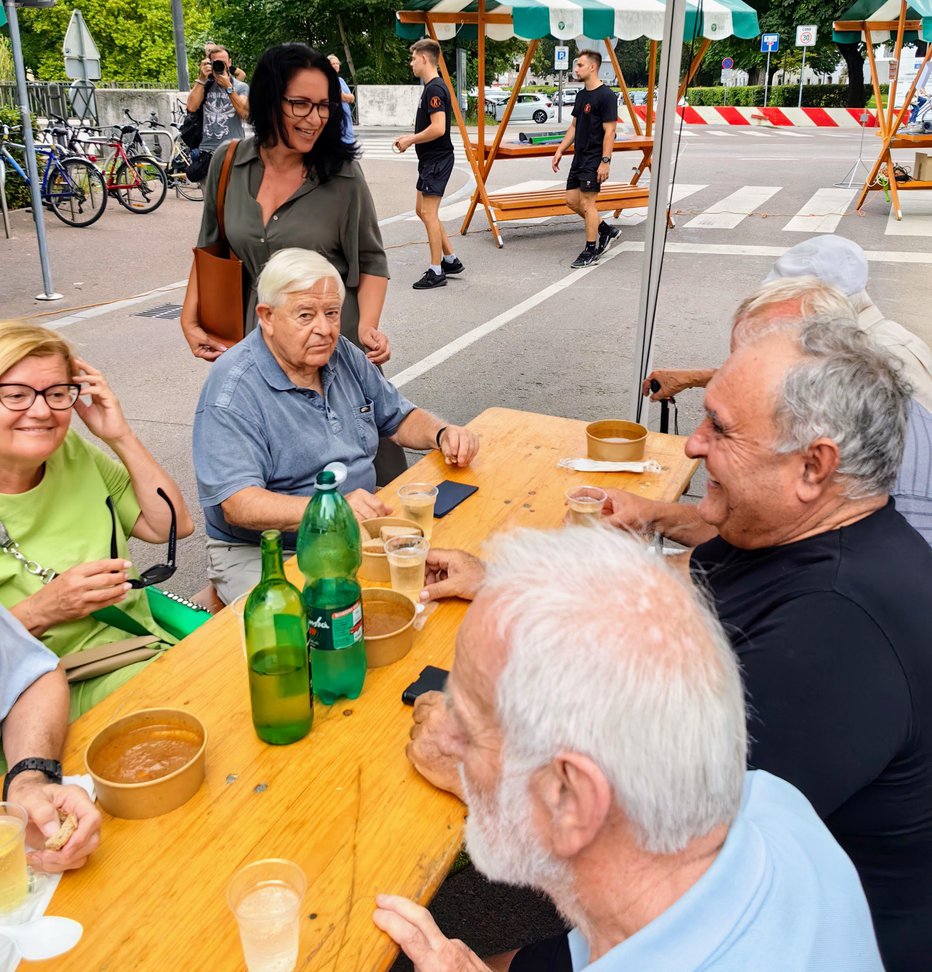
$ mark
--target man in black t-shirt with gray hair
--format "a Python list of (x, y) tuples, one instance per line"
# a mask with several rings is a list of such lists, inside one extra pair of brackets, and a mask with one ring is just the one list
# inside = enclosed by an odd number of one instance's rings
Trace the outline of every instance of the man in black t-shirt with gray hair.
[(450, 133), (451, 97), (448, 87), (440, 77), (438, 68), (441, 51), (439, 44), (432, 39), (422, 39), (411, 46), (411, 71), (424, 85), (417, 110), (414, 134), (399, 137), (394, 144), (401, 153), (414, 144), (418, 159), (418, 171), (416, 213), (426, 227), (430, 252), (430, 267), (413, 285), (413, 289), (431, 289), (446, 286), (447, 276), (461, 273), (465, 268), (454, 252), (439, 216), (440, 202), (453, 169), (454, 151)]
[(566, 186), (566, 204), (585, 220), (586, 247), (571, 265), (574, 269), (597, 265), (601, 256), (620, 234), (620, 229), (600, 219), (597, 196), (601, 186), (607, 179), (614, 145), (617, 120), (617, 102), (614, 92), (598, 77), (603, 57), (596, 51), (584, 50), (579, 52), (574, 64), (575, 75), (585, 86), (577, 95), (570, 125), (553, 158), (552, 165), (554, 172), (558, 171), (561, 158), (570, 145), (574, 145), (574, 154)]

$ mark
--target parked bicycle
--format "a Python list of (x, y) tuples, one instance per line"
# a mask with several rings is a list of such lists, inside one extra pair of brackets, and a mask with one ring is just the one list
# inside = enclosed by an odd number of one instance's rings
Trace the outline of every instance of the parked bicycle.
[[(192, 150), (181, 140), (179, 124), (173, 120), (168, 127), (160, 122), (154, 111), (150, 113), (146, 128), (141, 127), (143, 123), (133, 117), (128, 109), (124, 109), (125, 116), (137, 126), (132, 148), (138, 151), (150, 152), (163, 168), (167, 176), (169, 188), (173, 188), (178, 195), (191, 201), (203, 201), (203, 191), (200, 183), (190, 181), (185, 172), (193, 161)], [(147, 135), (153, 141), (150, 146), (144, 139)]]
[(103, 174), (108, 192), (131, 213), (142, 214), (154, 212), (163, 203), (169, 184), (166, 175), (158, 161), (150, 155), (126, 151), (126, 142), (133, 146), (138, 126), (113, 126), (102, 128), (90, 126), (72, 127), (60, 118), (55, 118), (56, 124), (49, 127), (48, 132), (53, 139), (64, 140), (69, 152), (81, 155), (97, 166)]
[[(101, 217), (106, 207), (108, 195), (104, 176), (89, 160), (66, 155), (59, 145), (36, 145), (35, 149), (37, 157), (44, 156), (45, 164), (42, 171), (40, 193), (43, 204), (65, 223), (77, 227), (90, 226)], [(7, 165), (29, 186), (29, 177), (9, 149), (24, 153), (26, 148), (24, 143), (9, 141), (10, 131), (20, 131), (3, 124), (0, 128), (0, 194), (5, 191), (6, 171)]]

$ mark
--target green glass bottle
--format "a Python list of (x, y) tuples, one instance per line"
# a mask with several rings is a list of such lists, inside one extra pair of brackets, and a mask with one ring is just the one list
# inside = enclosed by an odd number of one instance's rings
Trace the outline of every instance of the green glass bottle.
[(355, 577), (362, 560), (359, 527), (352, 510), (337, 488), (336, 477), (332, 471), (325, 470), (317, 475), (315, 493), (304, 512), (298, 532), (297, 549), (298, 564), (306, 580), (302, 595), (307, 618), (307, 639), (315, 694), (325, 704), (330, 705), (342, 696), (355, 700), (361, 693), (366, 673), (366, 659), (362, 620), (361, 589)]
[(261, 536), (262, 578), (248, 597), (244, 612), (244, 624), (253, 722), (257, 735), (266, 742), (279, 745), (295, 742), (308, 734), (312, 725), (313, 707), (306, 636), (306, 617), (300, 593), (284, 576), (281, 532), (267, 529)]

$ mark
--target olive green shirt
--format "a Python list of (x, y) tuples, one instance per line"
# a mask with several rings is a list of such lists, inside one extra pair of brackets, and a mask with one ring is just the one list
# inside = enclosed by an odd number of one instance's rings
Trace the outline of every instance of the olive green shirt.
[[(255, 282), (270, 256), (283, 248), (298, 247), (316, 251), (328, 259), (339, 271), (347, 291), (342, 313), (341, 333), (358, 346), (358, 289), (360, 274), (389, 278), (387, 259), (383, 247), (374, 204), (359, 163), (349, 162), (323, 185), (313, 173), (273, 215), (267, 225), (263, 225), (261, 208), (257, 198), (264, 171), (255, 138), (238, 143), (224, 206), (225, 232), (232, 250), (243, 263), (247, 275), (245, 313), (245, 330), (248, 334), (256, 325), (255, 309), (257, 301)], [(225, 143), (214, 154), (204, 188), (205, 201), (198, 246), (206, 246), (219, 241), (216, 203), (220, 169), (228, 148)]]

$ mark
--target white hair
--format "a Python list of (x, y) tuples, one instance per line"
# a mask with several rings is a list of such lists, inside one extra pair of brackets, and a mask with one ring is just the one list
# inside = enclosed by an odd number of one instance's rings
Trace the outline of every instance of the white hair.
[(613, 790), (614, 800), (636, 832), (639, 846), (651, 853), (673, 853), (735, 817), (741, 800), (747, 748), (744, 700), (737, 660), (719, 623), (693, 586), (631, 536), (604, 528), (573, 527), (551, 532), (519, 531), (494, 541), (484, 593), (491, 595), (509, 655), (497, 686), (497, 711), (503, 734), (503, 766), (510, 772), (545, 765), (564, 750), (585, 754), (600, 766)]
[[(834, 320), (847, 322), (852, 327), (857, 326), (857, 315), (851, 302), (840, 289), (814, 276), (778, 278), (763, 284), (742, 301), (734, 314), (731, 342), (732, 350), (771, 332), (798, 325), (801, 320)], [(795, 306), (791, 309), (787, 308), (788, 303)]]
[(287, 293), (309, 290), (322, 279), (334, 279), (342, 302), (345, 298), (345, 286), (336, 267), (320, 254), (315, 251), (299, 248), (287, 248), (274, 253), (260, 273), (257, 283), (258, 303), (275, 307), (280, 305)]
[(910, 387), (900, 376), (900, 363), (847, 321), (803, 320), (793, 328), (803, 361), (789, 368), (782, 381), (775, 413), (777, 454), (789, 454), (804, 451), (814, 441), (822, 436), (834, 441), (841, 454), (837, 474), (845, 480), (844, 494), (850, 499), (887, 493), (894, 485), (902, 460), (908, 415)]

